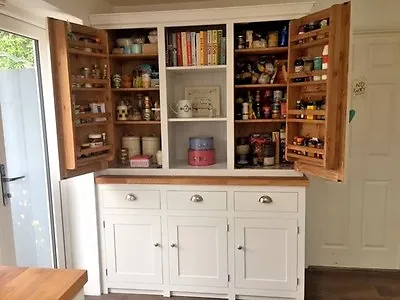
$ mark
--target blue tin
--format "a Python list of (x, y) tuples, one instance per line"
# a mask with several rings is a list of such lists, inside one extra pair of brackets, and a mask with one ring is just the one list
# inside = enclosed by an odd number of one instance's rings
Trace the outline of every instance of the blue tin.
[(190, 137), (189, 140), (189, 149), (196, 150), (206, 150), (213, 149), (214, 147), (214, 142), (213, 137), (201, 136), (197, 136), (199, 137)]

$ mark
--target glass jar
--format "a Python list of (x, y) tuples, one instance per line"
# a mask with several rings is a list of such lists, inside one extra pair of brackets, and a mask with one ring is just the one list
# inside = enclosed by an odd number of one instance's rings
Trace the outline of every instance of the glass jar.
[(278, 47), (278, 43), (279, 35), (278, 31), (271, 31), (269, 32), (268, 33), (268, 47), (270, 48), (274, 47)]
[(245, 38), (244, 35), (238, 35), (237, 38), (237, 49), (244, 49), (246, 44)]
[(100, 147), (103, 146), (103, 139), (102, 134), (95, 134), (93, 133), (88, 135), (88, 140), (90, 144), (90, 148)]
[(82, 69), (82, 74), (84, 78), (85, 79), (89, 79), (90, 77), (90, 69), (86, 67), (85, 67), (83, 68)]

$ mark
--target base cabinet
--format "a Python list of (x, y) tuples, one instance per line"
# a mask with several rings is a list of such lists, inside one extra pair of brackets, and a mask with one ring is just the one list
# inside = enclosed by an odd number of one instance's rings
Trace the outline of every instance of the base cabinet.
[(296, 219), (264, 219), (236, 218), (235, 223), (235, 286), (238, 288), (255, 289), (288, 290), (295, 291), (297, 288), (297, 229), (298, 225)]
[(175, 285), (205, 286), (222, 287), (227, 287), (228, 283), (227, 230), (227, 218), (193, 217), (169, 217), (168, 222), (170, 277), (170, 284)]
[(161, 239), (161, 221), (159, 216), (143, 216), (121, 215), (104, 215), (104, 221), (105, 243), (106, 247), (107, 273), (108, 280), (112, 282), (155, 283), (153, 284), (162, 283), (162, 262)]
[[(264, 297), (264, 299), (304, 299), (304, 242), (305, 220), (305, 187), (232, 186), (125, 184), (101, 184), (96, 187), (99, 198), (99, 226), (104, 227), (101, 236), (102, 244), (101, 255), (104, 268), (103, 277), (103, 292), (128, 292), (140, 294), (182, 295), (199, 297), (236, 299), (242, 297)], [(149, 206), (148, 200), (154, 205)]]

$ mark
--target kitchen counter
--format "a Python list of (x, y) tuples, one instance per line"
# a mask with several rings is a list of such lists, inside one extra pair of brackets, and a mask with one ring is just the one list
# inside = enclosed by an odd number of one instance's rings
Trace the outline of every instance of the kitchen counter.
[(235, 185), (239, 186), (243, 185), (250, 186), (308, 186), (309, 182), (306, 176), (300, 177), (237, 177), (215, 176), (132, 176), (110, 175), (104, 175), (96, 178), (95, 180), (96, 184), (149, 184), (193, 185)]
[(82, 270), (52, 269), (23, 268), (0, 266), (0, 299), (15, 300), (79, 300), (84, 299), (83, 288), (88, 279), (86, 271)]

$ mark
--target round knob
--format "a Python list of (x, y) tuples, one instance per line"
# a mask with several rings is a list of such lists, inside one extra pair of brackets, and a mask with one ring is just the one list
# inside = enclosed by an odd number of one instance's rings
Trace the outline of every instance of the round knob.
[(175, 248), (176, 246), (176, 244), (175, 243), (171, 243), (170, 246), (171, 248)]
[(273, 202), (272, 198), (270, 196), (264, 195), (260, 197), (258, 201), (261, 203), (264, 203), (269, 204)]
[(243, 248), (243, 246), (239, 245), (237, 247), (238, 250), (242, 250)]
[(196, 195), (198, 194), (194, 195), (190, 198), (190, 201), (195, 202), (201, 202), (203, 201), (203, 197), (200, 195)]
[(137, 200), (137, 197), (133, 194), (128, 194), (125, 199), (128, 201), (133, 201)]
[(159, 247), (161, 245), (157, 242), (155, 242), (154, 245), (155, 247)]

